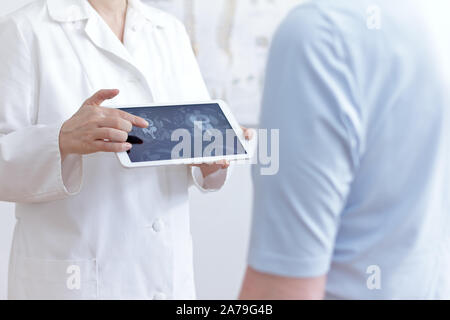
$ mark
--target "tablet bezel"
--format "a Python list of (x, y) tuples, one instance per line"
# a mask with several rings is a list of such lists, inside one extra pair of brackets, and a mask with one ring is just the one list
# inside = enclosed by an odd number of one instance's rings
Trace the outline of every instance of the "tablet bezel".
[(251, 157), (248, 142), (244, 137), (244, 133), (228, 106), (223, 100), (213, 100), (209, 101), (188, 102), (166, 103), (153, 103), (136, 105), (107, 106), (115, 109), (131, 108), (168, 107), (173, 106), (205, 105), (218, 104), (235, 133), (244, 149), (247, 154), (232, 155), (228, 155), (213, 157), (176, 159), (155, 161), (141, 162), (133, 163), (130, 158), (126, 152), (117, 153), (117, 156), (122, 166), (126, 168), (155, 167), (161, 166), (182, 165), (195, 165), (207, 163), (212, 163), (224, 160), (230, 161), (241, 160), (249, 160)]

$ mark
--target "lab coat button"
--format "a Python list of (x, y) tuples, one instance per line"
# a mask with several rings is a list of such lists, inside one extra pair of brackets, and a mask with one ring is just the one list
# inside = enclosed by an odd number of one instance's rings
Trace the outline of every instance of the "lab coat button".
[(167, 300), (167, 296), (163, 293), (156, 293), (153, 298), (153, 300)]
[(161, 222), (163, 221), (159, 219), (153, 223), (152, 227), (154, 231), (158, 233), (162, 231), (164, 226), (163, 222)]

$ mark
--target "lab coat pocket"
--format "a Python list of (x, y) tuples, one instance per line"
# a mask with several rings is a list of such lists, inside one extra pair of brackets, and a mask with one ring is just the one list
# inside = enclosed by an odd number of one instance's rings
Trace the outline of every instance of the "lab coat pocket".
[(15, 296), (19, 299), (58, 300), (89, 300), (98, 298), (98, 286), (97, 265), (96, 260), (46, 260), (18, 257), (16, 261), (14, 282)]

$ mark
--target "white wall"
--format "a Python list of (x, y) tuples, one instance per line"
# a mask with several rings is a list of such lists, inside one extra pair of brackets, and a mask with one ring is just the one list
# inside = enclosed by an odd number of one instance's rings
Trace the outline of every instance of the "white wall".
[[(219, 193), (204, 195), (194, 189), (191, 193), (192, 226), (195, 248), (195, 262), (198, 296), (202, 299), (233, 299), (237, 296), (245, 266), (245, 260), (248, 236), (248, 229), (250, 218), (252, 190), (249, 167), (237, 167), (229, 183), (223, 191)], [(8, 260), (13, 229), (15, 221), (14, 214), (14, 206), (10, 204), (0, 203), (0, 301), (6, 297)], [(6, 14), (32, 0), (0, 0), (0, 16)]]
[(237, 299), (246, 264), (247, 247), (249, 230), (251, 220), (252, 194), (252, 187), (250, 171), (248, 167), (236, 167), (229, 182), (221, 192), (207, 195), (202, 194), (194, 189), (191, 196), (192, 229), (194, 241), (196, 280), (199, 299)]

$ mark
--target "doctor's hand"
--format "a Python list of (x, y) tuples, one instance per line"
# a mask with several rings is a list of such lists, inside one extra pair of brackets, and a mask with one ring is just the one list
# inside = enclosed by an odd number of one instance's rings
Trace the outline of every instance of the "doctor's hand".
[(83, 155), (101, 152), (124, 152), (131, 149), (132, 145), (127, 142), (129, 132), (131, 132), (133, 126), (144, 128), (149, 127), (147, 121), (142, 118), (135, 116), (120, 110), (102, 107), (101, 104), (106, 100), (114, 98), (119, 94), (119, 90), (100, 90), (85, 102), (75, 115), (65, 122), (60, 130), (59, 141), (61, 156), (63, 160), (70, 154), (76, 154)]
[[(210, 163), (195, 165), (191, 165), (194, 167), (198, 167), (201, 169), (203, 177), (205, 178), (210, 175), (222, 169), (226, 169), (230, 167), (230, 162), (226, 160), (222, 160), (214, 163)], [(254, 133), (253, 129), (249, 129), (242, 127), (244, 134), (245, 139), (249, 141), (253, 139)]]

